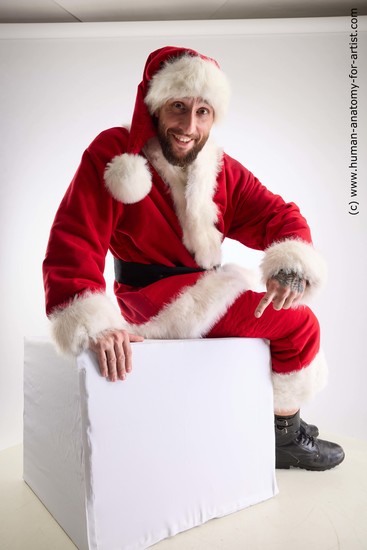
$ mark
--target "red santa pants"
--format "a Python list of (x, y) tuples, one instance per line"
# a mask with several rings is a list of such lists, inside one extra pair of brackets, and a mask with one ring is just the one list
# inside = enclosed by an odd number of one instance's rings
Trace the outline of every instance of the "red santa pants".
[(251, 291), (246, 291), (230, 307), (225, 314), (215, 325), (206, 336), (210, 338), (231, 337), (241, 337), (264, 338), (269, 340), (271, 353), (273, 371), (280, 374), (285, 374), (293, 371), (297, 371), (309, 365), (314, 359), (320, 348), (320, 333), (319, 324), (313, 312), (306, 306), (276, 311), (270, 303), (260, 318), (254, 316), (255, 309), (265, 293), (258, 293)]

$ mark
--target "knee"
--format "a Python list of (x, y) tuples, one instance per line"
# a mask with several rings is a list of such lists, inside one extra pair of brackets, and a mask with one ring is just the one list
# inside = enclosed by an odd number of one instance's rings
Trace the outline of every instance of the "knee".
[(300, 306), (300, 308), (299, 309), (305, 320), (305, 322), (309, 323), (310, 325), (314, 325), (315, 327), (319, 327), (319, 323), (317, 318), (313, 311), (307, 306)]
[(320, 325), (318, 320), (316, 316), (311, 309), (307, 306), (303, 306), (300, 310), (302, 318), (301, 326), (301, 330), (307, 333), (308, 340), (313, 340), (315, 344), (319, 345), (320, 339)]
[(309, 325), (309, 326), (314, 328), (314, 330), (319, 331), (320, 329), (319, 321), (313, 311), (307, 306), (303, 306), (304, 313), (305, 315), (306, 321)]

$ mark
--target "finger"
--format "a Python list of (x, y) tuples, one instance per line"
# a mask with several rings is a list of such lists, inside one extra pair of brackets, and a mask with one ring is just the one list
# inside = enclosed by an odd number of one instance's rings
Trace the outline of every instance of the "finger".
[(289, 309), (293, 306), (294, 307), (296, 301), (299, 297), (299, 295), (295, 293), (291, 293), (287, 298), (284, 303), (283, 305), (283, 309)]
[(115, 348), (106, 350), (106, 354), (108, 369), (108, 376), (111, 381), (116, 381), (117, 379), (117, 362), (115, 353), (114, 349)]
[(109, 377), (108, 376), (108, 368), (106, 355), (105, 350), (101, 349), (101, 348), (94, 349), (94, 350), (97, 356), (97, 359), (101, 376), (105, 378)]
[(121, 352), (120, 354), (116, 356), (117, 364), (116, 363), (117, 371), (117, 375), (120, 380), (125, 380), (126, 378), (126, 371), (127, 373), (125, 366), (125, 358), (123, 354)]
[(123, 338), (123, 347), (125, 366), (126, 372), (129, 373), (132, 371), (132, 350), (130, 342), (143, 342), (145, 337), (136, 334), (132, 334), (125, 331), (122, 332)]
[(284, 306), (285, 303), (290, 295), (290, 293), (289, 289), (283, 289), (283, 290), (277, 293), (275, 298), (273, 300), (273, 306), (276, 311), (277, 311), (281, 310)]
[(276, 312), (277, 311), (281, 310), (283, 306), (284, 300), (280, 301), (279, 300), (275, 302), (273, 302), (273, 308)]
[(256, 309), (254, 314), (256, 318), (260, 318), (265, 310), (269, 305), (272, 301), (274, 297), (274, 293), (272, 292), (267, 292), (260, 301)]
[(304, 293), (300, 294), (298, 294), (293, 301), (291, 305), (292, 308), (296, 308), (300, 306), (303, 296)]
[(144, 337), (134, 334), (132, 334), (128, 333), (128, 335), (131, 343), (132, 342), (140, 342), (144, 341)]
[[(126, 372), (129, 373), (132, 371), (132, 349), (129, 340), (125, 340), (124, 343), (124, 350), (125, 366)], [(138, 341), (140, 340), (135, 340)]]
[(123, 344), (122, 340), (116, 340), (115, 343), (114, 347), (116, 359), (116, 363), (117, 373), (120, 380), (125, 380), (126, 376), (126, 363), (125, 354), (123, 348)]

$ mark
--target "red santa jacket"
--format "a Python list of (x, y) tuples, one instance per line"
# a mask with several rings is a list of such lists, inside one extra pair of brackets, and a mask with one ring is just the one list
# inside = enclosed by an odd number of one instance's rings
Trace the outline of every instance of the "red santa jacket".
[[(52, 227), (43, 268), (47, 313), (52, 322), (54, 338), (61, 349), (76, 354), (88, 345), (89, 339), (108, 329), (126, 327), (149, 338), (186, 338), (203, 336), (240, 294), (251, 287), (252, 281), (247, 271), (234, 265), (221, 266), (221, 242), (227, 237), (238, 240), (247, 247), (266, 251), (262, 263), (263, 279), (266, 280), (281, 269), (293, 270), (308, 281), (307, 294), (320, 285), (323, 278), (322, 262), (312, 245), (309, 227), (295, 204), (285, 203), (281, 197), (270, 192), (246, 169), (209, 141), (186, 172), (166, 162), (155, 138), (151, 139), (139, 155), (129, 155), (125, 153), (129, 135), (125, 128), (113, 128), (100, 134), (84, 153), (80, 166), (60, 205)], [(120, 310), (116, 308), (105, 294), (104, 265), (108, 249), (115, 258), (129, 262), (175, 266), (202, 267), (207, 271), (170, 277), (141, 288), (115, 283), (115, 292)]]

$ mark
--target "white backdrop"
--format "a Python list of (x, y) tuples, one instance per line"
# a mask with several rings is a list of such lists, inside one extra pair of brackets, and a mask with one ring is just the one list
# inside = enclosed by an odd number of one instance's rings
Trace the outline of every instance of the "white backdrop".
[[(191, 47), (217, 59), (232, 81), (233, 97), (228, 118), (215, 132), (215, 137), (228, 153), (242, 162), (271, 190), (298, 203), (312, 228), (315, 245), (322, 251), (329, 265), (329, 285), (313, 305), (321, 324), (324, 349), (329, 359), (330, 384), (304, 412), (305, 419), (317, 422), (323, 431), (367, 438), (367, 368), (363, 342), (366, 331), (366, 246), (367, 56), (367, 17), (360, 17), (358, 31), (358, 150), (358, 198), (360, 214), (349, 215), (350, 187), (350, 22), (349, 18), (289, 20), (25, 25), (0, 25), (0, 70), (1, 240), (1, 294), (0, 449), (19, 443), (22, 437), (22, 413), (23, 337), (44, 335), (49, 329), (45, 318), (41, 266), (53, 216), (86, 146), (102, 129), (130, 122), (137, 87), (147, 55), (156, 48), (170, 44)], [(225, 259), (256, 267), (261, 258), (261, 253), (245, 250), (230, 241), (225, 247)], [(112, 273), (110, 262), (106, 273), (111, 291)]]

